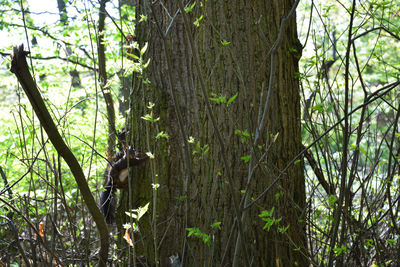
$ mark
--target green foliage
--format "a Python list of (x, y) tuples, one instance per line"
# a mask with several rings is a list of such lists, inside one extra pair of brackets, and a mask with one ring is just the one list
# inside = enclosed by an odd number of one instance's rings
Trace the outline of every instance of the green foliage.
[(158, 118), (160, 117), (154, 118), (153, 112), (150, 112), (150, 114), (146, 114), (140, 118), (147, 121), (148, 121), (152, 123), (154, 123), (158, 121), (159, 121), (160, 118)]
[(251, 137), (250, 136), (250, 134), (247, 129), (243, 130), (236, 129), (235, 131), (235, 135), (237, 135), (241, 136), (241, 142), (244, 143), (246, 142), (247, 138)]
[(193, 24), (198, 27), (200, 26), (200, 22), (202, 21), (203, 17), (203, 15), (202, 15), (196, 19)]
[(143, 22), (148, 20), (147, 16), (146, 16), (142, 14), (140, 14), (140, 17), (139, 22)]
[(209, 234), (204, 233), (198, 228), (186, 228), (186, 229), (188, 232), (188, 237), (194, 236), (200, 238), (203, 242), (209, 246), (211, 245), (211, 238)]
[(227, 106), (228, 106), (237, 98), (238, 94), (237, 92), (236, 94), (229, 98), (227, 102)]
[(222, 40), (221, 43), (223, 46), (226, 46), (230, 44), (230, 42), (225, 40)]
[(217, 104), (225, 104), (227, 108), (237, 97), (238, 96), (238, 92), (227, 100), (226, 97), (227, 96), (221, 95), (218, 96), (218, 95), (214, 93), (211, 93), (212, 98), (211, 96), (209, 99)]
[(324, 112), (325, 111), (324, 106), (324, 105), (325, 104), (321, 103), (319, 104), (318, 104), (312, 107), (311, 109), (314, 110), (321, 112)]
[(346, 245), (342, 245), (342, 246), (335, 248), (334, 247), (334, 251), (336, 255), (337, 256), (342, 255), (340, 254), (345, 253), (347, 252), (347, 248)]
[(226, 103), (226, 97), (222, 95), (218, 96), (214, 93), (211, 93), (211, 96), (214, 96), (209, 98), (209, 99), (217, 104)]
[(211, 226), (213, 228), (218, 228), (216, 229), (221, 230), (221, 226), (222, 222), (218, 221), (214, 222)]
[[(209, 246), (211, 246), (211, 237), (212, 235), (202, 232), (199, 228), (186, 228), (187, 232), (188, 230), (188, 235), (186, 236), (190, 237), (193, 236), (198, 238), (203, 241), (203, 243)], [(218, 221), (216, 221), (212, 224), (211, 225), (211, 229), (215, 230), (213, 231), (221, 230), (221, 226), (222, 222)]]
[(195, 143), (195, 140), (193, 136), (190, 136), (188, 140), (188, 143), (193, 144)]
[(245, 162), (243, 163), (248, 163), (250, 160), (250, 155), (244, 155), (246, 156), (242, 156), (239, 158)]
[(284, 227), (278, 227), (278, 231), (282, 234), (286, 233), (290, 226), (290, 225), (285, 226), (287, 227), (282, 226)]
[(162, 138), (168, 140), (169, 138), (169, 137), (168, 133), (167, 133), (163, 131), (162, 131), (158, 133), (156, 137), (156, 139), (160, 139)]
[(187, 12), (188, 13), (192, 11), (196, 4), (196, 2), (195, 0), (192, 4), (184, 9), (186, 13)]
[(144, 207), (140, 207), (136, 209), (132, 209), (132, 210), (128, 212), (124, 212), (130, 217), (133, 218), (137, 221), (138, 221), (147, 213), (148, 209), (150, 203), (148, 203), (143, 206)]
[[(270, 231), (270, 229), (273, 225), (278, 224), (282, 219), (281, 217), (277, 219), (273, 216), (274, 212), (274, 207), (272, 207), (271, 210), (267, 211), (268, 210), (264, 210), (258, 215), (265, 223), (265, 224), (263, 228), (265, 230)], [(281, 231), (285, 231), (287, 230), (286, 228), (282, 228)], [(288, 225), (287, 227), (289, 227)]]
[(193, 156), (194, 155), (198, 154), (200, 158), (202, 158), (208, 153), (209, 149), (210, 149), (208, 145), (206, 144), (202, 146), (201, 145), (200, 141), (199, 141), (197, 142), (196, 142), (195, 146), (192, 152)]
[[(154, 118), (153, 111), (154, 110), (152, 110), (155, 105), (154, 103), (150, 102), (149, 101), (147, 108), (151, 110), (150, 113), (151, 114), (147, 114), (141, 117), (141, 119), (148, 121), (152, 123), (154, 123), (160, 120), (159, 116), (158, 118)], [(157, 136), (159, 136), (158, 134)]]

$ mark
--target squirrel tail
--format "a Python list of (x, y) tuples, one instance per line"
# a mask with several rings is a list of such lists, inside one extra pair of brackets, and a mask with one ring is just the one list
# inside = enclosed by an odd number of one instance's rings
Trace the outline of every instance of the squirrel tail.
[(111, 224), (114, 222), (115, 216), (115, 192), (116, 190), (113, 184), (110, 180), (104, 188), (106, 189), (100, 194), (100, 207), (103, 214), (107, 223), (107, 224)]

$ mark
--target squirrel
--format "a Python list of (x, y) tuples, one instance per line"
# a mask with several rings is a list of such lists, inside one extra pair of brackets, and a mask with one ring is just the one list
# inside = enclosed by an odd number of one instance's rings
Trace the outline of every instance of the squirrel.
[(144, 162), (149, 158), (147, 155), (143, 157), (139, 157), (140, 153), (135, 150), (131, 145), (128, 149), (124, 148), (125, 152), (122, 157), (120, 156), (112, 165), (110, 170), (108, 174), (108, 179), (107, 183), (104, 187), (105, 189), (100, 195), (100, 204), (101, 210), (106, 220), (107, 224), (111, 224), (114, 222), (115, 206), (115, 195), (116, 189), (123, 189), (127, 186), (128, 182), (128, 177), (129, 173), (128, 166), (128, 157), (129, 159), (129, 167), (134, 167), (132, 166), (138, 165)]

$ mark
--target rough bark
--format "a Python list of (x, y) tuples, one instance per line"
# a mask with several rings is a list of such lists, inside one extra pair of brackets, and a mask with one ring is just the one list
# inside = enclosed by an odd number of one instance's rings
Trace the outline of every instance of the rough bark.
[[(264, 107), (270, 75), (270, 51), (277, 39), (282, 19), (287, 16), (294, 2), (293, 0), (252, 2), (244, 1), (206, 1), (187, 14), (192, 22), (203, 16), (198, 28), (191, 24), (191, 33), (200, 56), (201, 74), (196, 73), (193, 58), (194, 53), (189, 44), (181, 14), (175, 16), (178, 6), (170, 1), (157, 2), (151, 10), (149, 1), (136, 1), (137, 13), (148, 15), (148, 21), (140, 23), (137, 28), (138, 43), (150, 42), (147, 55), (152, 61), (144, 76), (150, 79), (151, 85), (141, 84), (131, 96), (132, 128), (138, 132), (150, 136), (149, 148), (156, 156), (153, 164), (161, 186), (157, 193), (157, 236), (161, 266), (166, 261), (169, 255), (180, 252), (185, 264), (192, 266), (207, 264), (231, 266), (234, 262), (241, 266), (247, 261), (242, 250), (236, 244), (238, 232), (228, 177), (234, 177), (233, 186), (235, 196), (240, 199), (249, 179), (247, 191), (248, 203), (270, 185), (291, 160), (301, 151), (299, 86), (296, 75), (301, 47), (297, 38), (295, 16), (291, 17), (283, 33), (283, 38), (275, 54), (276, 67), (273, 77), (272, 92), (264, 129), (259, 140), (254, 144), (254, 134), (259, 124), (259, 109)], [(244, 226), (244, 237), (249, 256), (255, 266), (306, 266), (307, 262), (302, 253), (307, 254), (301, 217), (305, 202), (303, 162), (299, 161), (284, 174), (271, 190), (254, 205), (247, 209), (244, 216), (240, 218)], [(211, 102), (218, 129), (222, 135), (226, 149), (222, 151), (200, 90), (200, 74), (204, 79), (208, 93), (228, 99), (238, 93), (237, 98), (230, 104)], [(147, 113), (145, 106), (150, 101), (156, 104), (156, 113), (160, 118), (157, 127), (145, 125), (140, 117)], [(269, 231), (263, 230), (264, 223), (258, 216), (262, 210), (270, 210), (275, 208), (274, 217), (283, 219)], [(185, 155), (185, 135), (194, 137), (202, 148), (210, 147), (205, 155), (196, 145), (191, 145), (191, 165)], [(211, 247), (206, 244), (199, 238), (187, 237), (187, 227), (196, 227), (211, 237)], [(147, 199), (151, 201), (150, 177), (146, 177), (136, 190), (147, 193)], [(252, 164), (260, 163), (253, 175), (249, 175), (250, 167), (241, 157), (252, 154)], [(168, 141), (154, 141), (154, 136), (161, 130), (166, 131), (170, 137)], [(177, 112), (181, 112), (184, 121), (183, 132), (179, 125)], [(245, 141), (236, 130), (251, 134)], [(215, 222), (221, 222), (221, 230), (209, 226)], [(168, 32), (166, 45), (162, 42), (161, 34)], [(282, 235), (277, 228), (289, 226), (288, 230)], [(173, 100), (171, 89), (177, 95), (177, 104)], [(222, 160), (222, 152), (227, 155), (227, 165)], [(172, 59), (169, 65), (163, 49)], [(154, 234), (154, 229), (148, 229), (149, 233)]]

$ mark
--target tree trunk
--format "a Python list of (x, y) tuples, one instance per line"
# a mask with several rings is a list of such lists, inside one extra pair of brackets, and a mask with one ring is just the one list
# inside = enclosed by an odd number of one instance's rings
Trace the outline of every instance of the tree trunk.
[[(155, 156), (146, 177), (137, 182), (135, 190), (141, 194), (133, 197), (144, 202), (155, 202), (156, 217), (148, 216), (146, 222), (141, 223), (146, 238), (144, 251), (153, 262), (157, 250), (160, 264), (164, 266), (171, 255), (179, 252), (185, 265), (192, 266), (208, 265), (243, 266), (249, 261), (255, 266), (308, 266), (304, 227), (301, 222), (305, 199), (303, 164), (301, 160), (281, 174), (286, 165), (301, 151), (299, 85), (296, 76), (301, 47), (297, 38), (295, 14), (291, 16), (283, 30), (282, 40), (273, 55), (275, 62), (274, 70), (271, 76), (271, 50), (278, 37), (282, 19), (288, 15), (294, 3), (290, 0), (253, 2), (243, 1), (207, 1), (196, 5), (192, 11), (186, 13), (190, 19), (190, 37), (195, 40), (195, 49), (191, 48), (182, 15), (177, 13), (179, 7), (172, 1), (158, 2), (151, 8), (149, 1), (136, 1), (136, 13), (146, 15), (148, 20), (137, 25), (137, 37), (141, 46), (148, 42), (148, 50), (145, 57), (152, 60), (144, 75), (151, 83), (141, 83), (132, 91), (130, 127), (133, 131), (135, 144), (145, 145)], [(245, 207), (272, 183), (272, 188), (253, 205), (238, 214), (243, 225), (243, 236), (239, 239), (232, 193)], [(258, 216), (263, 210), (272, 210), (275, 222), (269, 230), (263, 228), (266, 222)], [(157, 123), (150, 123), (140, 118), (149, 113), (148, 102), (155, 103), (154, 117), (161, 117)], [(212, 109), (212, 114), (207, 113), (206, 103), (201, 90), (201, 79), (203, 79)], [(265, 121), (261, 120), (268, 93), (272, 88)], [(194, 56), (198, 52), (200, 57), (200, 72), (196, 71)], [(168, 132), (169, 140), (154, 138), (161, 131)], [(189, 237), (187, 228), (197, 228), (201, 231)], [(152, 190), (150, 183), (160, 183), (160, 188), (156, 191)], [(223, 138), (224, 147), (216, 138), (217, 130)], [(248, 258), (239, 245), (244, 240)], [(229, 177), (233, 178), (233, 193), (229, 184)], [(215, 116), (217, 127), (213, 126), (211, 116)], [(165, 44), (159, 30), (167, 36)], [(195, 141), (188, 143), (190, 136)], [(152, 240), (156, 236), (156, 246)], [(261, 134), (255, 135), (262, 128)], [(222, 160), (225, 155), (227, 163)]]
[(66, 4), (65, 4), (64, 0), (57, 0), (57, 4), (59, 12), (60, 20), (64, 25), (67, 25), (68, 23), (68, 16), (66, 8)]
[[(67, 28), (69, 23), (68, 18), (68, 14), (66, 4), (63, 0), (57, 0), (57, 5), (59, 13), (60, 18), (60, 22)], [(74, 70), (70, 70), (69, 73), (71, 77), (71, 85), (75, 88), (77, 88), (81, 86), (81, 81), (79, 73), (76, 68)], [(67, 57), (72, 56), (73, 52), (70, 46), (66, 44), (65, 51)]]
[(97, 32), (97, 41), (98, 59), (99, 77), (100, 85), (106, 105), (107, 112), (108, 128), (108, 145), (106, 151), (107, 158), (111, 159), (115, 152), (114, 148), (116, 139), (115, 118), (115, 112), (114, 103), (109, 85), (107, 85), (107, 76), (106, 61), (104, 39), (104, 35), (106, 12), (106, 3), (110, 0), (101, 0), (100, 3), (99, 14), (99, 18)]

